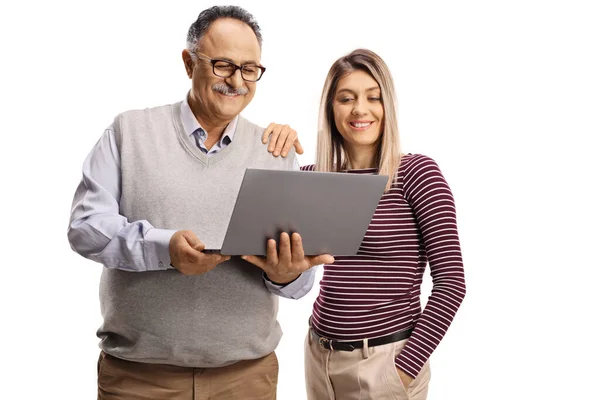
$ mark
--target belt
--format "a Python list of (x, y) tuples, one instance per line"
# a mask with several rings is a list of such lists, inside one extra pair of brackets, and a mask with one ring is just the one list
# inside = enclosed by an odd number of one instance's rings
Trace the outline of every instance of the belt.
[[(311, 328), (310, 331), (313, 336), (318, 342), (320, 346), (328, 350), (348, 351), (352, 351), (355, 349), (363, 348), (364, 344), (364, 341), (342, 341), (330, 339), (320, 336)], [(385, 336), (372, 339), (367, 339), (367, 347), (372, 347), (392, 343), (409, 338), (413, 330), (411, 327), (410, 329), (393, 333)]]

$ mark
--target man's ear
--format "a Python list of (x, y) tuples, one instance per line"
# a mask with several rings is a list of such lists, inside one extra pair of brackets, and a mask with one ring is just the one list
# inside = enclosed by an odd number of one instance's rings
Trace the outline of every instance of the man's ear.
[(185, 48), (182, 52), (182, 60), (183, 60), (187, 75), (191, 79), (193, 74), (193, 70), (194, 64), (193, 60), (188, 50)]

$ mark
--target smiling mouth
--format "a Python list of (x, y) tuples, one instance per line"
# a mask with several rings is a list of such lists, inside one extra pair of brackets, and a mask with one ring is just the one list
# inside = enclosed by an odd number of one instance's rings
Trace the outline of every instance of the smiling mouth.
[(354, 121), (349, 123), (352, 128), (362, 130), (369, 128), (373, 123), (374, 122), (358, 121)]
[(241, 94), (233, 93), (227, 93), (217, 92), (220, 94), (226, 97), (233, 98), (241, 96)]

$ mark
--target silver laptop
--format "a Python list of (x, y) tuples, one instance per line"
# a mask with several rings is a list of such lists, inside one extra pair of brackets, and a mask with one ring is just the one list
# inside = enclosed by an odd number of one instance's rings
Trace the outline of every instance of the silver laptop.
[(387, 183), (387, 176), (299, 171), (290, 171), (255, 169), (247, 169), (244, 176), (221, 249), (213, 249), (208, 252), (219, 252), (224, 255), (265, 255), (267, 239), (274, 238), (279, 246), (280, 232), (297, 233), (301, 234), (305, 255), (331, 254), (336, 255), (355, 255), (358, 250)]

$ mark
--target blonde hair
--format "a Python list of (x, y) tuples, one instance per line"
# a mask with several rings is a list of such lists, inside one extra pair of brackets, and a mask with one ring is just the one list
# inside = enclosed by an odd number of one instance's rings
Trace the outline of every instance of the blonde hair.
[(343, 144), (343, 139), (335, 124), (333, 109), (333, 103), (338, 84), (341, 79), (354, 71), (359, 70), (366, 72), (379, 84), (384, 112), (383, 130), (377, 158), (379, 175), (387, 175), (389, 179), (385, 190), (389, 190), (397, 173), (401, 155), (399, 133), (396, 110), (396, 101), (395, 90), (391, 74), (385, 62), (375, 53), (366, 49), (357, 49), (335, 61), (329, 71), (323, 88), (319, 110), (316, 170), (324, 172), (339, 172), (344, 169), (348, 156)]

